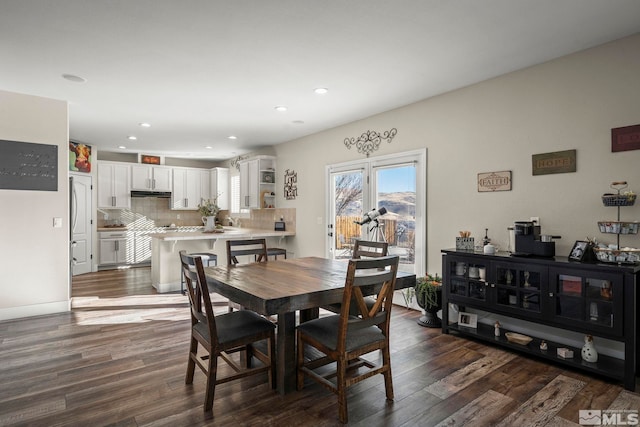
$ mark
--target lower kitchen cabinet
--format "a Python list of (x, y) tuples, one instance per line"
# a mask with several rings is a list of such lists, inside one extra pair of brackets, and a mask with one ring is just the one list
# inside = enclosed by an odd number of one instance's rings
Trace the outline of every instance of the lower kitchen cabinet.
[[(638, 334), (636, 319), (637, 290), (640, 265), (590, 264), (573, 262), (564, 257), (550, 259), (511, 257), (507, 252), (493, 255), (452, 250), (443, 250), (442, 267), (443, 280), (443, 333), (452, 333), (489, 342), (551, 361), (623, 382), (626, 389), (634, 391), (638, 360), (637, 350)], [(503, 329), (499, 337), (494, 336), (494, 325), (478, 322), (477, 329), (449, 321), (449, 304), (456, 304), (461, 312), (469, 308), (488, 313), (541, 325), (560, 330), (592, 335), (598, 337), (622, 343), (624, 347), (624, 359), (616, 358), (600, 354), (597, 362), (587, 362), (581, 359), (581, 350), (566, 343), (549, 341), (543, 334), (527, 333), (534, 339), (526, 345), (510, 342), (505, 338)], [(556, 354), (559, 347), (566, 347), (573, 351), (573, 358), (564, 359)], [(543, 339), (547, 342), (547, 350), (540, 350), (540, 344)]]
[(134, 257), (134, 245), (133, 239), (129, 232), (124, 231), (122, 232), (99, 232), (99, 265), (101, 266), (105, 265), (133, 263)]

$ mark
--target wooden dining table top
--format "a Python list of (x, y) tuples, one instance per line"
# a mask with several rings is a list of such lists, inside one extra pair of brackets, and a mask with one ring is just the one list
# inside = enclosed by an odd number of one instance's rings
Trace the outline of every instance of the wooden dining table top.
[[(319, 307), (328, 304), (341, 302), (345, 283), (348, 260), (336, 260), (317, 257), (306, 257), (293, 259), (204, 268), (212, 290), (218, 292), (224, 289), (223, 295), (234, 301), (241, 303), (247, 308), (264, 315), (270, 315)], [(396, 289), (415, 286), (415, 274), (398, 271)]]
[[(266, 316), (277, 315), (276, 356), (276, 385), (279, 393), (285, 394), (296, 390), (296, 346), (295, 337), (297, 320), (301, 322), (317, 317), (320, 307), (342, 301), (349, 260), (335, 260), (316, 257), (306, 257), (293, 259), (251, 263), (226, 266), (206, 267), (205, 271), (209, 289), (239, 304), (245, 308)], [(415, 286), (416, 278), (414, 273), (398, 272), (395, 289), (401, 289)], [(364, 288), (362, 293), (373, 294), (378, 289)]]

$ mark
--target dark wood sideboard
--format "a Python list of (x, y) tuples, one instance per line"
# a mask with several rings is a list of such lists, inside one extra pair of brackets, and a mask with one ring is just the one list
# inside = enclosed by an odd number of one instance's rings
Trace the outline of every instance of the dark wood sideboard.
[[(557, 363), (622, 382), (627, 390), (634, 391), (638, 369), (637, 347), (639, 340), (636, 314), (640, 265), (592, 264), (575, 262), (558, 256), (552, 259), (528, 257), (513, 257), (503, 251), (493, 255), (451, 249), (442, 251), (443, 293), (443, 319), (449, 319), (449, 303), (457, 304), (461, 312), (469, 308), (514, 319), (518, 319), (562, 330), (593, 335), (598, 348), (598, 337), (624, 343), (624, 359), (599, 354), (598, 362), (590, 363), (581, 359), (581, 348), (546, 339), (543, 332), (526, 334), (534, 339), (526, 345), (510, 342), (505, 337), (506, 329), (502, 327), (500, 337), (494, 336), (494, 325), (479, 322), (475, 328), (443, 321), (443, 333), (453, 333), (485, 341)], [(566, 347), (573, 351), (573, 358), (563, 358), (557, 355), (557, 348)], [(547, 350), (539, 348), (542, 340), (547, 341)]]

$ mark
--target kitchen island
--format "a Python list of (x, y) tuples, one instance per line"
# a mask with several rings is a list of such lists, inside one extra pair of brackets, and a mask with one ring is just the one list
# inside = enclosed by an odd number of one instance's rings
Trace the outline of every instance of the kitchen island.
[(153, 287), (160, 293), (180, 290), (180, 263), (178, 254), (181, 249), (189, 253), (196, 252), (211, 252), (217, 254), (219, 264), (223, 265), (227, 263), (225, 240), (236, 239), (266, 238), (268, 247), (281, 247), (285, 238), (296, 235), (294, 231), (276, 231), (264, 229), (224, 227), (224, 232), (216, 233), (200, 231), (155, 233), (148, 236), (152, 238), (152, 251), (151, 260), (152, 282)]

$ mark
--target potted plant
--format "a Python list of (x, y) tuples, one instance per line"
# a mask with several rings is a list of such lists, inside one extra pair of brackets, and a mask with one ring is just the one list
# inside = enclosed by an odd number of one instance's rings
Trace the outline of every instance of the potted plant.
[(216, 227), (215, 220), (216, 216), (220, 210), (219, 206), (217, 204), (217, 196), (213, 199), (208, 199), (204, 201), (200, 204), (198, 204), (198, 212), (202, 215), (202, 219), (204, 226), (205, 231), (212, 231)]
[(427, 276), (417, 278), (414, 290), (417, 303), (424, 311), (424, 315), (417, 322), (419, 325), (427, 327), (441, 327), (441, 322), (436, 314), (442, 307), (442, 278), (437, 275), (427, 274)]

